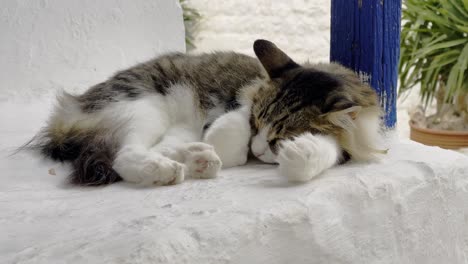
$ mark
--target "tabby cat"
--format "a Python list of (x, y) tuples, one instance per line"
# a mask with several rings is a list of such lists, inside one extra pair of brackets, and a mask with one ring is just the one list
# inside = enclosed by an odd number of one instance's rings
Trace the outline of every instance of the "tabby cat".
[(32, 146), (40, 150), (43, 155), (59, 161), (71, 162), (73, 169), (70, 182), (82, 185), (102, 185), (122, 180), (143, 185), (164, 185), (181, 183), (185, 178), (215, 178), (221, 167), (239, 166), (246, 163), (249, 152), (265, 163), (279, 163), (279, 171), (291, 181), (308, 181), (334, 165), (350, 157), (365, 161), (374, 159), (380, 151), (374, 148), (378, 134), (380, 109), (378, 105), (376, 93), (368, 86), (362, 83), (355, 73), (337, 64), (298, 64), (271, 42), (264, 40), (256, 40), (253, 47), (257, 58), (231, 52), (222, 52), (198, 55), (175, 53), (162, 56), (117, 73), (106, 81), (92, 87), (83, 94), (75, 96), (64, 92), (58, 96), (58, 103), (46, 126), (32, 141)]

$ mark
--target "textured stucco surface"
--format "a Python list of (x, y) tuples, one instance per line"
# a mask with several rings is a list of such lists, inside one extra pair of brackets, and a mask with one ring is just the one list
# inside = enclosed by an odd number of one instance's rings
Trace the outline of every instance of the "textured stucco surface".
[(330, 8), (331, 0), (293, 0), (289, 1), (277, 0), (228, 0), (222, 1), (200, 0), (189, 0), (190, 5), (197, 9), (203, 17), (198, 25), (195, 40), (196, 48), (194, 52), (218, 50), (234, 50), (253, 55), (252, 46), (254, 40), (260, 38), (269, 39), (288, 52), (296, 61), (304, 61), (308, 59), (312, 62), (328, 60), (329, 52)]
[[(407, 141), (390, 143), (388, 156), (379, 164), (350, 163), (330, 169), (321, 176), (306, 184), (289, 184), (278, 173), (275, 165), (249, 163), (245, 166), (223, 170), (217, 179), (203, 180), (190, 180), (177, 185), (149, 188), (140, 188), (123, 182), (102, 188), (78, 188), (65, 184), (69, 169), (67, 165), (46, 161), (24, 152), (14, 156), (0, 155), (0, 263), (43, 264), (58, 263), (82, 263), (257, 264), (340, 264), (345, 263), (414, 264), (467, 263), (468, 241), (468, 158), (455, 152), (422, 145)], [(8, 102), (1, 104), (0, 153), (24, 143), (46, 119), (50, 104), (37, 103), (29, 104)]]
[(103, 80), (117, 70), (145, 60), (162, 52), (175, 50), (185, 51), (184, 34), (181, 9), (177, 0), (159, 0), (155, 1), (141, 0), (124, 1), (114, 0), (82, 0), (78, 1), (68, 0), (41, 0), (35, 1), (3, 0), (0, 9), (0, 59), (0, 100), (8, 100), (14, 95), (18, 98), (35, 97), (53, 92), (58, 88), (64, 88), (71, 91), (80, 91), (95, 83)]

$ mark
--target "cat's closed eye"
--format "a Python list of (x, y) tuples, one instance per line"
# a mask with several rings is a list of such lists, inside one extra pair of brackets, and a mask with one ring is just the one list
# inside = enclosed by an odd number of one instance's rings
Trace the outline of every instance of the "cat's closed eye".
[(277, 154), (278, 147), (277, 145), (278, 139), (274, 138), (276, 139), (274, 139), (267, 141), (269, 146), (271, 150), (274, 154)]

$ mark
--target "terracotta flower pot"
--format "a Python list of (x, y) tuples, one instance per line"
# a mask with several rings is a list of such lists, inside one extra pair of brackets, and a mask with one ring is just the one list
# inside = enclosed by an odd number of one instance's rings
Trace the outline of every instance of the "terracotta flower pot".
[(409, 123), (410, 127), (410, 139), (417, 142), (427, 145), (432, 146), (438, 146), (442, 148), (449, 149), (455, 149), (464, 148), (468, 147), (468, 131), (452, 131), (438, 130), (418, 127), (411, 120)]

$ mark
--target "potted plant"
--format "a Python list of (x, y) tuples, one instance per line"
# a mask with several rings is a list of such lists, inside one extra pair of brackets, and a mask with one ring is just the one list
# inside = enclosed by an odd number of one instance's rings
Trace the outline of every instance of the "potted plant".
[(187, 0), (180, 0), (180, 3), (182, 8), (183, 14), (183, 18), (185, 29), (185, 40), (187, 48), (187, 50), (191, 50), (195, 48), (194, 42), (194, 35), (195, 29), (197, 24), (201, 18), (201, 15), (196, 8), (191, 7)]
[[(435, 145), (446, 148), (454, 148), (468, 147), (468, 5), (468, 0), (405, 0), (403, 6), (402, 14), (401, 49), (399, 68), (399, 78), (400, 84), (399, 95), (403, 94), (414, 87), (420, 84), (420, 96), (421, 106), (410, 114), (411, 139), (429, 145)], [(430, 109), (434, 109), (433, 114), (428, 113)]]

